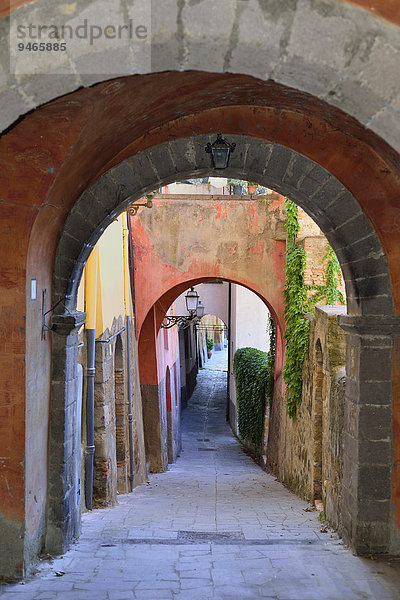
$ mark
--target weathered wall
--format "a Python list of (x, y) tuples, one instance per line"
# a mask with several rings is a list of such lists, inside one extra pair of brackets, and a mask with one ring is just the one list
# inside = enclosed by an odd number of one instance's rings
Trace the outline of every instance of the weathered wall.
[(181, 410), (180, 387), (180, 373), (179, 356), (178, 335), (176, 327), (169, 329), (160, 329), (157, 334), (156, 349), (157, 361), (158, 383), (161, 392), (162, 412), (161, 418), (162, 426), (162, 444), (165, 449), (165, 439), (167, 447), (167, 464), (175, 461), (181, 446), (180, 412)]
[(94, 464), (93, 499), (93, 506), (97, 508), (116, 504), (117, 490), (116, 434), (115, 385), (115, 358), (114, 354), (115, 340), (108, 341), (108, 337), (102, 336), (96, 340), (95, 359), (94, 414), (94, 441), (95, 445)]
[[(98, 270), (96, 315), (95, 410), (95, 444), (94, 467), (93, 502), (96, 508), (115, 504), (117, 500), (117, 491), (126, 493), (129, 489), (128, 373), (127, 366), (128, 339), (126, 325), (124, 295), (124, 270), (122, 217), (118, 217), (105, 231), (98, 242), (99, 265)], [(134, 449), (134, 486), (142, 483), (146, 476), (141, 400), (140, 389), (135, 380), (137, 376), (137, 362), (136, 343), (133, 326), (131, 333), (130, 354)], [(78, 291), (78, 309), (85, 310), (86, 277), (84, 272)], [(127, 306), (132, 314), (132, 301), (130, 293), (126, 300)], [(82, 364), (86, 365), (86, 351), (84, 347), (81, 352)], [(83, 449), (85, 445), (85, 419), (83, 419)], [(84, 464), (81, 481), (84, 482)], [(81, 341), (85, 343), (85, 335)]]
[[(307, 258), (304, 275), (304, 283), (307, 285), (321, 285), (325, 283), (325, 279), (326, 263), (325, 258), (327, 250), (327, 240), (320, 228), (311, 217), (300, 208), (298, 208), (298, 215), (299, 231), (297, 237), (297, 242), (305, 249)], [(346, 294), (343, 275), (341, 278), (338, 278), (338, 288), (342, 293), (345, 298)]]
[[(138, 356), (143, 409), (144, 435), (147, 461), (151, 472), (161, 472), (167, 469), (169, 458), (175, 459), (180, 446), (180, 426), (178, 422), (180, 417), (180, 396), (179, 349), (176, 328), (165, 330), (156, 325), (157, 308), (153, 306), (144, 322), (140, 332), (138, 347)], [(143, 274), (140, 269), (140, 265), (135, 262), (135, 288), (139, 291), (137, 284)], [(168, 457), (168, 438), (171, 438), (170, 453)], [(146, 269), (145, 261), (141, 266)]]
[(311, 322), (308, 355), (303, 367), (303, 398), (296, 419), (290, 419), (286, 410), (282, 380), (278, 380), (274, 393), (270, 418), (268, 447), (266, 452), (268, 464), (281, 480), (291, 489), (308, 500), (323, 499), (325, 514), (335, 525), (340, 525), (341, 496), (343, 469), (344, 399), (344, 388), (346, 353), (344, 332), (338, 324), (338, 315), (346, 314), (346, 306), (323, 306), (315, 308), (315, 315)]
[[(190, 282), (197, 279), (224, 278), (241, 283), (256, 292), (268, 302), (276, 315), (278, 326), (283, 323), (282, 285), (283, 281), (284, 245), (282, 241), (282, 197), (276, 194), (256, 199), (230, 196), (212, 196), (206, 199), (202, 196), (160, 196), (153, 199), (154, 209), (140, 209), (137, 217), (132, 218), (131, 224), (134, 247), (135, 278), (137, 311), (137, 327), (139, 331), (151, 307), (161, 299), (166, 292), (184, 281)], [(170, 304), (160, 307), (166, 312)]]

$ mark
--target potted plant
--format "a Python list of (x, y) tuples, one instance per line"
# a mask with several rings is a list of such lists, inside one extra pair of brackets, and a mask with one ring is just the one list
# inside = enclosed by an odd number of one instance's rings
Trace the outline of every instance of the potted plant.
[(228, 179), (228, 185), (229, 185), (231, 189), (231, 193), (235, 194), (236, 195), (242, 195), (243, 193), (243, 181), (239, 179)]
[(212, 350), (214, 346), (214, 343), (212, 339), (208, 338), (206, 339), (207, 353), (208, 358), (211, 358), (212, 354)]
[(255, 194), (258, 186), (258, 184), (254, 182), (248, 182), (248, 186), (247, 184), (248, 189), (248, 193), (251, 194)]

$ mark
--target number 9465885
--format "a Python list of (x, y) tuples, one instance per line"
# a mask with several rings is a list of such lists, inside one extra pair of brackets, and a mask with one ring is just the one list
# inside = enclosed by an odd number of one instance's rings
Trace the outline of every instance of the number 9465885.
[(30, 42), (26, 43), (18, 43), (18, 50), (21, 51), (41, 52), (46, 51), (66, 51), (66, 42), (38, 42), (40, 43), (33, 42), (33, 43)]

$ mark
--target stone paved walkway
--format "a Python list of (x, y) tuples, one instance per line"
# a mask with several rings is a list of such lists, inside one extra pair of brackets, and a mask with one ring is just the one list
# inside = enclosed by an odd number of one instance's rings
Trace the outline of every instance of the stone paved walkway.
[(293, 495), (272, 477), (261, 470), (241, 449), (225, 422), (226, 380), (226, 352), (214, 352), (213, 357), (199, 375), (197, 388), (184, 414), (183, 452), (167, 473), (151, 476), (149, 484), (140, 486), (131, 494), (119, 497), (119, 505), (113, 509), (96, 510), (83, 516), (83, 533), (78, 542), (62, 557), (43, 564), (37, 576), (24, 584), (0, 586), (0, 595), (10, 600), (134, 600), (238, 600), (265, 598), (281, 600), (381, 600), (400, 598), (399, 562), (375, 561), (354, 557), (334, 534), (322, 532), (317, 512), (309, 512), (309, 505)]

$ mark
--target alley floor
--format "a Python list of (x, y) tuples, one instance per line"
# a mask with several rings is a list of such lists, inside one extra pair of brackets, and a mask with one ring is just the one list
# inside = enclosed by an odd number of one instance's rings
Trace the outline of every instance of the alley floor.
[(65, 555), (42, 563), (36, 577), (22, 583), (0, 586), (0, 596), (12, 600), (146, 600), (240, 600), (262, 598), (282, 600), (381, 600), (400, 598), (400, 560), (383, 561), (356, 557), (344, 546), (339, 538), (320, 523), (318, 512), (290, 492), (253, 462), (243, 451), (225, 421), (226, 399), (226, 352), (213, 352), (213, 357), (199, 373), (197, 387), (183, 415), (183, 448), (179, 458), (166, 473), (150, 476), (149, 483), (136, 488), (132, 494), (119, 496), (119, 505), (109, 509), (97, 510), (83, 515), (83, 529), (81, 537)]

